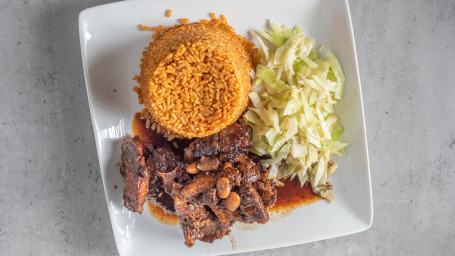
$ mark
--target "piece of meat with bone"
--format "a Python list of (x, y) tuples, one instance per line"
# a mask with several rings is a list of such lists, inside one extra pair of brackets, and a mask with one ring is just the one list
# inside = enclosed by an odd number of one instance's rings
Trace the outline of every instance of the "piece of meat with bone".
[[(236, 210), (232, 211), (226, 207), (227, 199), (220, 199), (219, 203), (211, 204), (207, 204), (212, 210), (222, 223), (229, 222), (233, 223), (237, 221), (248, 223), (256, 222), (260, 223), (264, 223), (269, 219), (267, 208), (272, 207), (276, 201), (276, 190), (274, 184), (267, 179), (268, 174), (268, 170), (258, 162), (247, 157), (242, 157), (236, 167), (232, 167), (230, 163), (225, 163), (223, 169), (217, 172), (217, 189), (227, 190), (229, 191), (218, 191), (218, 195), (222, 195), (233, 192), (240, 196), (241, 201)], [(225, 186), (221, 183), (227, 183)]]
[(185, 238), (185, 244), (190, 247), (194, 245), (195, 241), (199, 240), (207, 242), (212, 242), (217, 239), (221, 238), (225, 235), (229, 233), (230, 224), (223, 225), (217, 217), (205, 206), (204, 202), (208, 204), (216, 204), (217, 200), (216, 196), (216, 192), (214, 188), (215, 184), (214, 174), (210, 173), (200, 173), (194, 176), (193, 180), (187, 183), (181, 188), (175, 188), (173, 192), (176, 212)]
[(137, 136), (129, 140), (124, 142), (121, 147), (122, 151), (121, 159), (122, 163), (120, 167), (120, 172), (124, 180), (125, 187), (123, 195), (124, 202), (124, 206), (131, 211), (142, 213), (143, 209), (143, 204), (145, 201), (146, 196), (149, 190), (149, 171), (145, 164), (144, 147)]
[(169, 193), (171, 193), (173, 186), (181, 187), (183, 183), (190, 179), (188, 175), (184, 170), (185, 164), (180, 161), (180, 157), (167, 145), (155, 148), (148, 146), (148, 154), (146, 162), (146, 165), (150, 171), (151, 175), (149, 184), (150, 188), (146, 198), (150, 203), (162, 207), (165, 212), (169, 214), (174, 214), (175, 212), (174, 201), (172, 197)]
[(185, 170), (178, 166), (172, 171), (170, 172), (160, 172), (156, 171), (155, 173), (162, 179), (164, 191), (169, 194), (172, 195), (175, 189), (179, 189), (183, 187), (183, 186), (186, 182), (191, 181), (191, 179), (188, 174)]
[(197, 239), (206, 242), (212, 242), (217, 239), (219, 239), (230, 233), (230, 225), (222, 225), (218, 218), (202, 204), (197, 202), (192, 202), (178, 195), (174, 197), (176, 211), (183, 234), (184, 232), (185, 243), (188, 247), (192, 247)]
[(175, 214), (175, 210), (173, 197), (164, 191), (163, 181), (161, 177), (157, 174), (152, 171), (150, 173), (149, 191), (146, 197), (146, 198), (151, 204), (159, 206), (167, 213), (170, 214)]
[(239, 213), (242, 217), (242, 220), (247, 223), (252, 223), (256, 222), (260, 223), (264, 223), (268, 221), (269, 217), (267, 210), (260, 195), (259, 196), (258, 192), (252, 187), (243, 186), (239, 188), (239, 194), (242, 199), (242, 203), (239, 207)]

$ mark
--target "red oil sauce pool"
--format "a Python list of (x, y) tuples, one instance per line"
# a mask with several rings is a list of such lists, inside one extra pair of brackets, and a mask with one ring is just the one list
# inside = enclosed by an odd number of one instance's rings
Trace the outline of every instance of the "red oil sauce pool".
[[(284, 186), (277, 187), (277, 200), (274, 206), (270, 211), (291, 210), (303, 205), (315, 202), (322, 198), (313, 193), (310, 184), (308, 183), (301, 187), (300, 182), (297, 177), (293, 180), (287, 179), (282, 180)], [(132, 130), (133, 136), (138, 136), (144, 142), (148, 144), (162, 144), (166, 142), (165, 138), (148, 128), (146, 128), (146, 121), (140, 118), (140, 113), (136, 113), (132, 123)], [(170, 225), (175, 225), (179, 223), (176, 215), (171, 215), (164, 212), (161, 207), (153, 205), (147, 202), (148, 209), (151, 215), (153, 216), (162, 223)]]
[(312, 203), (322, 199), (322, 198), (314, 194), (312, 190), (311, 185), (307, 182), (302, 188), (298, 178), (292, 179), (287, 178), (283, 180), (284, 186), (277, 187), (277, 200), (274, 206), (270, 211), (283, 210), (291, 210), (303, 205)]

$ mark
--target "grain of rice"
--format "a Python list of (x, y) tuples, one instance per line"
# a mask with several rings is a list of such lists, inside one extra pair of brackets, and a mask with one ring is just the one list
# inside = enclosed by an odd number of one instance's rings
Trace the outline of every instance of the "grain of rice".
[(183, 18), (179, 19), (179, 22), (184, 25), (185, 24), (187, 24), (189, 20), (188, 18)]
[(164, 27), (165, 26), (161, 25), (154, 28), (155, 33), (156, 32), (159, 33), (163, 31), (164, 29), (163, 30)]
[(139, 23), (139, 28), (143, 31), (147, 31), (145, 30), (149, 31), (153, 31), (153, 29), (151, 27), (140, 24)]

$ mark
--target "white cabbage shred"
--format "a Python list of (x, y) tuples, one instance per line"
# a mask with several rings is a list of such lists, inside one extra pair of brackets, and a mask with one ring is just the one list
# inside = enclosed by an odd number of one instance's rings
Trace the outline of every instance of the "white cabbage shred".
[(331, 154), (344, 154), (343, 149), (348, 145), (337, 140), (342, 130), (337, 123), (337, 118), (334, 112), (334, 106), (342, 97), (345, 78), (339, 63), (333, 53), (327, 50), (327, 58), (322, 57), (322, 48), (314, 48), (315, 40), (306, 36), (301, 28), (297, 26), (290, 28), (286, 26), (280, 26), (270, 20), (271, 31), (250, 32), (257, 41), (260, 47), (258, 54), (258, 61), (253, 88), (249, 95), (251, 102), (244, 116), (245, 121), (253, 127), (253, 144), (251, 151), (259, 155), (268, 155), (272, 157), (261, 161), (265, 166), (270, 168), (269, 178), (278, 180), (287, 177), (298, 178), (302, 186), (308, 181), (315, 193), (330, 201), (334, 201), (331, 193), (332, 187), (328, 180), (338, 166), (329, 159)]

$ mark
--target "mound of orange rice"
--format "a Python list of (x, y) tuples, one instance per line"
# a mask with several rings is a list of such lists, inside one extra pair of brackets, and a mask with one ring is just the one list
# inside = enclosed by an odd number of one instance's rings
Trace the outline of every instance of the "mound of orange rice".
[(235, 33), (234, 29), (227, 24), (226, 20), (222, 15), (222, 19), (204, 20), (190, 24), (184, 24), (155, 32), (155, 39), (144, 52), (141, 61), (141, 73), (138, 79), (140, 84), (139, 97), (156, 123), (170, 134), (174, 134), (189, 138), (207, 136), (218, 132), (238, 119), (245, 109), (248, 103), (248, 95), (251, 89), (251, 83), (250, 72), (253, 66), (252, 59), (254, 52), (254, 45)]

